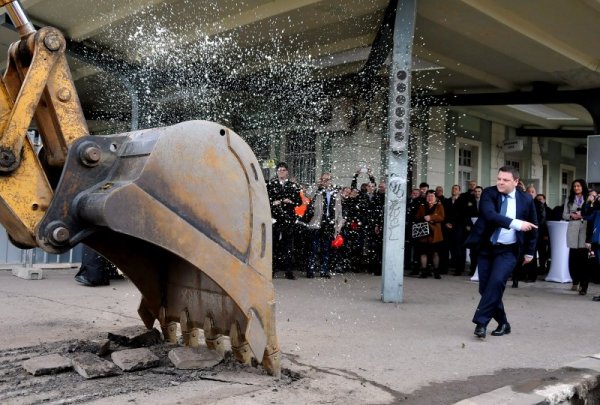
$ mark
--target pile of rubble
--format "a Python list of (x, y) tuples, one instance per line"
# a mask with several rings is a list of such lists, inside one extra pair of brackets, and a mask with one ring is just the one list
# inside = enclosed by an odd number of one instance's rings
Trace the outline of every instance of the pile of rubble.
[[(55, 353), (32, 358), (23, 362), (22, 366), (28, 372), (34, 376), (59, 373), (73, 370), (86, 379), (105, 377), (114, 375), (124, 372), (132, 372), (160, 366), (160, 358), (149, 347), (162, 344), (161, 334), (156, 329), (148, 330), (137, 328), (128, 328), (116, 333), (109, 333), (107, 338), (102, 341), (91, 341), (79, 342), (68, 350), (72, 353), (60, 354)], [(218, 364), (223, 360), (223, 356), (214, 350), (209, 350), (205, 346), (191, 347), (174, 345), (168, 352), (167, 356), (175, 368), (184, 370), (209, 368)]]

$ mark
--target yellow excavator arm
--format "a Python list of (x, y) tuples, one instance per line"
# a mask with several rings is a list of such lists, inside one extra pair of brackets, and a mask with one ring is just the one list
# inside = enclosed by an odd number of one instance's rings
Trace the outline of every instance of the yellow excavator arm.
[[(202, 334), (209, 348), (225, 351), (225, 336), (229, 336), (231, 349), (236, 358), (248, 364), (254, 356), (271, 374), (280, 374), (280, 360), (275, 324), (275, 296), (271, 276), (271, 217), (266, 187), (255, 156), (246, 143), (232, 131), (218, 124), (204, 121), (190, 121), (167, 127), (99, 137), (90, 136), (65, 55), (65, 39), (57, 29), (46, 27), (36, 31), (28, 21), (17, 0), (1, 0), (22, 39), (9, 47), (9, 62), (0, 87), (0, 221), (15, 244), (21, 247), (40, 247), (50, 253), (61, 253), (82, 242), (96, 250), (118, 266), (139, 289), (142, 297), (138, 312), (148, 329), (158, 320), (166, 340), (177, 341), (177, 322), (185, 344), (197, 346)], [(34, 118), (42, 139), (43, 149), (37, 155), (26, 135)], [(50, 179), (57, 170), (62, 173), (55, 188)]]

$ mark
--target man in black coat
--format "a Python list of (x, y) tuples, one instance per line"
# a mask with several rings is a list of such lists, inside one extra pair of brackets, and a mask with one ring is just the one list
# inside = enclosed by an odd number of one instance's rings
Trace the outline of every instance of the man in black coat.
[(418, 208), (424, 201), (421, 196), (419, 188), (413, 188), (410, 197), (407, 202), (406, 206), (405, 229), (405, 248), (404, 265), (405, 269), (412, 269), (409, 274), (413, 276), (420, 274), (420, 267), (415, 250), (415, 245), (411, 235), (412, 226)]
[[(474, 199), (475, 203), (470, 206), (467, 206), (467, 213), (466, 220), (468, 224), (468, 229), (469, 233), (472, 227), (473, 220), (479, 217), (479, 206), (483, 189), (481, 186), (476, 186), (473, 192)], [(470, 250), (470, 268), (469, 275), (472, 276), (475, 272), (477, 268), (478, 262), (478, 248), (473, 246)]]
[[(453, 233), (452, 238), (454, 238), (454, 247), (451, 247), (451, 254), (456, 253), (456, 257), (452, 259), (455, 270), (454, 275), (461, 276), (465, 270), (466, 260), (466, 251), (464, 243), (468, 236), (473, 224), (471, 219), (472, 211), (477, 205), (475, 194), (477, 183), (474, 179), (468, 182), (468, 187), (467, 191), (460, 193), (455, 201), (454, 206)], [(453, 190), (452, 199), (456, 198)]]
[(365, 262), (366, 270), (370, 273), (377, 274), (381, 274), (381, 266), (378, 268), (378, 256), (377, 251), (381, 245), (378, 243), (381, 238), (383, 211), (383, 206), (381, 198), (376, 192), (376, 185), (373, 183), (368, 183), (367, 187), (367, 191), (361, 198), (360, 204), (364, 221), (364, 240), (366, 253)]
[(471, 225), (471, 221), (468, 217), (468, 198), (461, 194), (461, 190), (460, 185), (456, 184), (452, 186), (450, 197), (443, 201), (445, 215), (445, 219), (443, 227), (444, 239), (447, 240), (448, 246), (451, 256), (451, 262), (454, 269), (454, 275), (460, 276), (464, 272), (466, 260), (466, 250), (463, 244), (469, 231), (467, 227)]
[(547, 221), (553, 220), (552, 215), (552, 210), (546, 205), (546, 196), (543, 194), (537, 194), (535, 198), (537, 202), (536, 208), (538, 209), (538, 219), (539, 229), (538, 234), (537, 249), (539, 265), (538, 274), (546, 274), (549, 270), (547, 267), (548, 260), (550, 256), (549, 247), (549, 233)]
[(287, 163), (281, 162), (276, 167), (277, 176), (268, 183), (267, 187), (270, 203), (273, 222), (273, 272), (280, 270), (284, 270), (286, 279), (295, 279), (292, 266), (292, 260), (293, 226), (296, 220), (295, 213), (295, 207), (301, 205), (300, 188), (297, 184), (288, 179), (289, 175)]
[(526, 264), (531, 261), (535, 252), (537, 235), (537, 223), (536, 210), (532, 197), (526, 193), (517, 189), (520, 174), (513, 166), (504, 166), (499, 169), (495, 186), (489, 187), (483, 191), (479, 205), (479, 217), (466, 241), (467, 247), (480, 247), (478, 266), (480, 300), (472, 321), (476, 324), (474, 334), (479, 338), (486, 338), (486, 327), (492, 318), (498, 322), (498, 326), (492, 333), (493, 337), (511, 333), (511, 328), (504, 309), (502, 298), (508, 279), (521, 257)]

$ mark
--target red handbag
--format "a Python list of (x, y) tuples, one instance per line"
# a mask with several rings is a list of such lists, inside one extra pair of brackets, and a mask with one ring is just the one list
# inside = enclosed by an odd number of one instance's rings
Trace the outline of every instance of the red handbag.
[(340, 233), (331, 243), (331, 247), (336, 249), (342, 247), (344, 243), (344, 239), (342, 235)]

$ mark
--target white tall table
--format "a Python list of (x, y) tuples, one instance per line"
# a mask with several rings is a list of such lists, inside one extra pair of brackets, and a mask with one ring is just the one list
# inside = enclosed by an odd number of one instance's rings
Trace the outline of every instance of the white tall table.
[(564, 221), (547, 221), (549, 232), (549, 238), (551, 249), (551, 266), (548, 274), (545, 280), (548, 281), (563, 283), (571, 282), (572, 280), (569, 273), (569, 251), (566, 240), (568, 222)]

